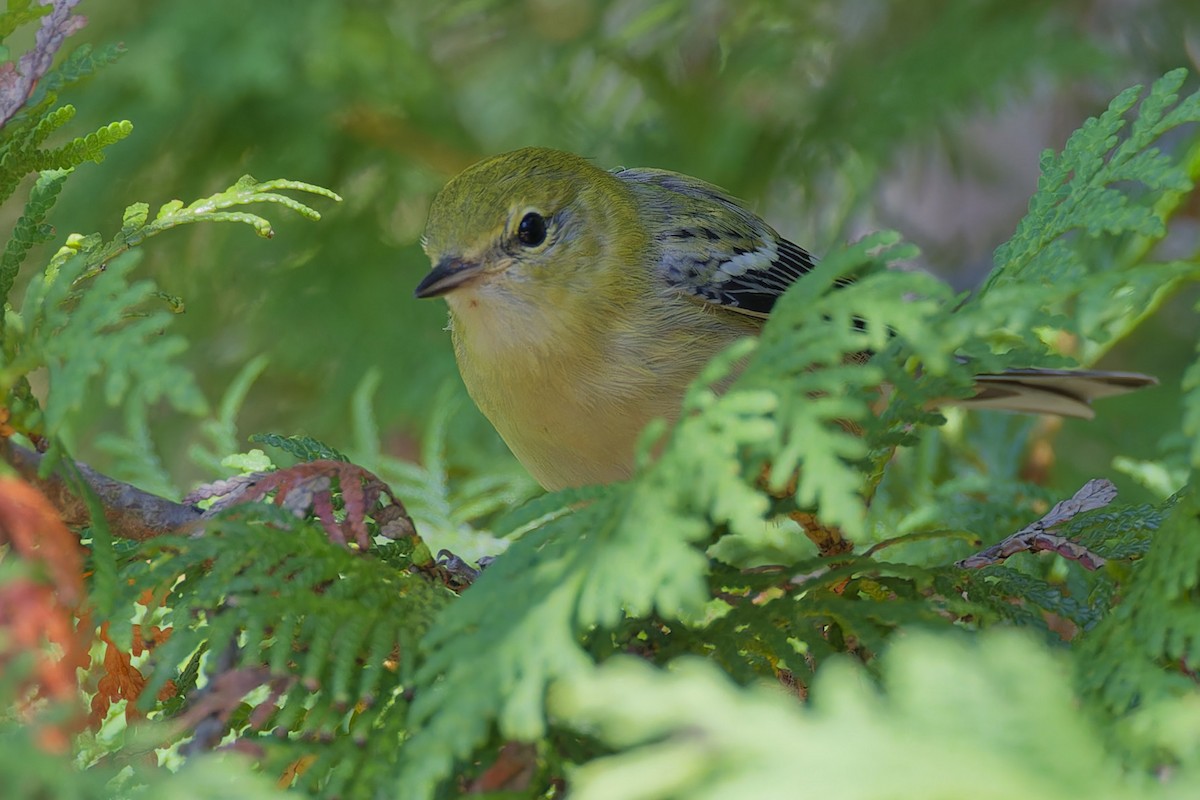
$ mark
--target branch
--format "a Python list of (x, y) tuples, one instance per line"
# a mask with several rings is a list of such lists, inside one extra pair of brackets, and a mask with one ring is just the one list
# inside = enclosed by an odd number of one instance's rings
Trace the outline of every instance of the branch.
[(82, 28), (86, 21), (84, 17), (73, 14), (73, 9), (81, 0), (42, 0), (42, 5), (53, 5), (52, 10), (43, 17), (36, 35), (34, 48), (23, 54), (15, 66), (11, 61), (0, 67), (0, 126), (9, 121), (20, 109), (33, 92), (37, 82), (49, 69), (57, 52), (61, 47), (65, 38)]
[(840, 556), (850, 553), (853, 549), (853, 544), (845, 539), (840, 529), (835, 526), (828, 526), (819, 521), (815, 514), (798, 511), (793, 511), (788, 516), (800, 525), (805, 535), (817, 546), (819, 553), (822, 557)]
[(1094, 479), (1087, 482), (1072, 498), (1058, 503), (1041, 519), (1015, 533), (998, 543), (972, 556), (956, 562), (956, 566), (966, 569), (974, 569), (997, 564), (1017, 553), (1027, 551), (1031, 552), (1050, 551), (1079, 562), (1085, 569), (1096, 570), (1106, 565), (1106, 559), (1083, 546), (1049, 530), (1083, 512), (1105, 507), (1115, 499), (1117, 492), (1115, 487), (1110, 481), (1103, 479)]
[[(119, 531), (122, 537), (140, 541), (181, 531), (201, 519), (201, 511), (197, 507), (175, 502), (143, 491), (131, 485), (106, 476), (79, 462), (74, 462), (79, 474), (97, 496), (105, 510), (105, 518), (112, 530)], [(37, 472), (44, 456), (8, 441), (0, 450), (3, 457), (25, 480), (38, 488), (54, 507), (69, 527), (83, 527), (92, 523), (87, 505), (58, 474), (42, 478)]]

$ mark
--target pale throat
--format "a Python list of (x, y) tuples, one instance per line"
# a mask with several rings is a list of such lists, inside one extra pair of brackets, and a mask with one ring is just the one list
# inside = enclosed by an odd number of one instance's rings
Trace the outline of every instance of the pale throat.
[(459, 369), (469, 393), (521, 461), (545, 487), (557, 487), (607, 481), (625, 477), (632, 467), (633, 445), (638, 430), (655, 410), (640, 407), (645, 398), (620, 397), (621, 380), (611, 373), (620, 367), (594, 348), (596, 332), (580, 327), (581, 320), (558, 302), (531, 303), (504, 289), (479, 282), (457, 289), (447, 297)]
[(552, 304), (532, 303), (517, 293), (489, 282), (477, 281), (457, 289), (446, 296), (451, 315), (451, 325), (459, 345), (468, 347), (472, 359), (495, 360), (497, 369), (509, 365), (518, 370), (526, 360), (553, 357), (556, 346), (566, 338), (569, 327), (563, 318), (562, 310)]

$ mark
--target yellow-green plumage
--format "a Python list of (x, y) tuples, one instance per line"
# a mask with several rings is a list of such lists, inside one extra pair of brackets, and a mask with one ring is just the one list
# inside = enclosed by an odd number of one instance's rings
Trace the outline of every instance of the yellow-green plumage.
[[(574, 155), (530, 148), (481, 163), (449, 183), (432, 206), (425, 247), (435, 263), (451, 257), (478, 265), (479, 274), (447, 294), (457, 361), (469, 393), (518, 458), (545, 487), (552, 488), (616, 480), (630, 475), (636, 438), (647, 422), (656, 417), (674, 418), (685, 387), (715, 352), (758, 327), (753, 321), (712, 306), (689, 301), (657, 279), (654, 271), (640, 266), (656, 246), (630, 186)], [(558, 220), (552, 244), (533, 253), (506, 247), (506, 239), (528, 208)]]
[[(814, 264), (810, 256), (718, 189), (694, 178), (658, 170), (601, 170), (579, 156), (542, 148), (526, 148), (479, 162), (449, 182), (433, 202), (424, 244), (435, 268), (417, 288), (417, 297), (446, 296), (456, 356), (468, 392), (525, 467), (548, 489), (620, 480), (632, 473), (635, 442), (646, 424), (655, 417), (676, 418), (683, 392), (711, 357), (737, 338), (756, 333), (777, 297)], [(1079, 374), (1095, 389), (1063, 390), (1074, 382), (1057, 373), (1052, 390), (1037, 390), (1037, 374), (1025, 370), (1019, 382), (989, 375), (988, 400), (991, 406), (1085, 415), (1090, 398), (1147, 383), (1145, 377), (1104, 373)], [(1005, 404), (1006, 392), (1021, 401)]]

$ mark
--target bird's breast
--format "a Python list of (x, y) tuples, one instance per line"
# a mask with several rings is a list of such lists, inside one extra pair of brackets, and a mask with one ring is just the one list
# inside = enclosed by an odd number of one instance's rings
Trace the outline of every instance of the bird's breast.
[(637, 440), (643, 428), (654, 418), (676, 419), (688, 385), (713, 354), (747, 331), (744, 326), (729, 326), (684, 300), (668, 313), (649, 307), (636, 309), (639, 313), (566, 313), (560, 304), (522, 304), (507, 297), (502, 303), (485, 291), (455, 292), (450, 298), (452, 330), (459, 369), (471, 397), (525, 467), (547, 489), (611, 482), (629, 477), (633, 472)]

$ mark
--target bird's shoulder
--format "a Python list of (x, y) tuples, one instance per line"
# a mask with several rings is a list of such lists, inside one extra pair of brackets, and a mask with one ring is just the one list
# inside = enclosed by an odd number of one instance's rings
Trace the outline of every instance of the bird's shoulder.
[(796, 280), (815, 267), (816, 261), (806, 250), (779, 235), (770, 225), (718, 187), (690, 176), (664, 170), (619, 168), (612, 173), (628, 185), (638, 198), (638, 206), (657, 251), (659, 272), (666, 283), (691, 298), (751, 316), (768, 316), (777, 298)]

